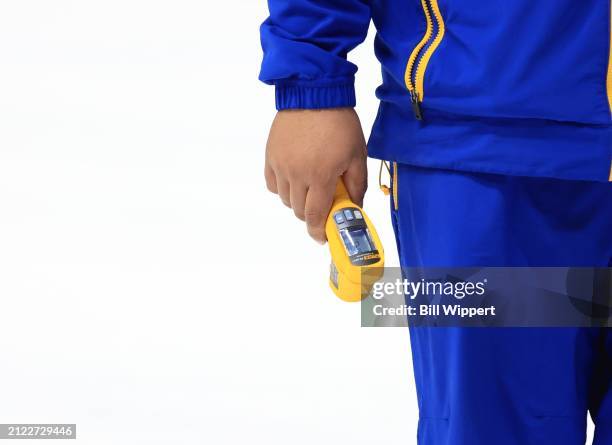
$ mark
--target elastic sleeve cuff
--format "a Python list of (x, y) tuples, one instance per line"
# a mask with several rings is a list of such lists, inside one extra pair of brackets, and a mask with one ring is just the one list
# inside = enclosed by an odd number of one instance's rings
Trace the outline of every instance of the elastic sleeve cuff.
[(332, 108), (355, 107), (356, 101), (354, 82), (352, 81), (323, 84), (291, 83), (293, 84), (276, 84), (275, 88), (276, 98), (276, 106), (277, 110), (291, 109), (315, 109)]

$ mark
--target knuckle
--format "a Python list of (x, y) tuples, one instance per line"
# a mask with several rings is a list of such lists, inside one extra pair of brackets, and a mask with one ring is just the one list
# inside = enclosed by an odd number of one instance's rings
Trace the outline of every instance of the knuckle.
[(288, 164), (290, 165), (286, 165), (284, 170), (286, 174), (286, 176), (290, 178), (297, 179), (303, 176), (304, 170), (302, 165), (298, 164)]
[(304, 213), (305, 218), (309, 223), (309, 224), (314, 227), (322, 225), (321, 224), (324, 220), (326, 216), (323, 212), (317, 209), (309, 209), (311, 210), (306, 210)]
[(303, 170), (305, 177), (309, 179), (318, 181), (330, 176), (333, 169), (332, 166), (325, 162), (317, 161), (312, 161), (303, 166)]
[(312, 181), (321, 184), (326, 184), (330, 182), (333, 176), (334, 176), (332, 172), (326, 169), (322, 168), (314, 168), (310, 175)]
[(266, 186), (268, 191), (274, 194), (277, 194), (278, 192), (277, 188), (276, 188), (275, 184), (271, 183), (270, 181), (266, 181)]
[(307, 220), (306, 219), (303, 211), (298, 210), (294, 209), (294, 213), (297, 218), (303, 221)]

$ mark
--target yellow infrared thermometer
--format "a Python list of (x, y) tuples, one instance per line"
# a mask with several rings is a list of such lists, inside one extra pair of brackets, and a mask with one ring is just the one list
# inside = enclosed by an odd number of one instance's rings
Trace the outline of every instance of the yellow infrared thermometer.
[(352, 202), (343, 182), (339, 180), (337, 186), (332, 207), (325, 226), (331, 257), (329, 284), (336, 296), (347, 302), (358, 302), (367, 296), (372, 286), (383, 275), (384, 257), (383, 246), (372, 223), (362, 208)]

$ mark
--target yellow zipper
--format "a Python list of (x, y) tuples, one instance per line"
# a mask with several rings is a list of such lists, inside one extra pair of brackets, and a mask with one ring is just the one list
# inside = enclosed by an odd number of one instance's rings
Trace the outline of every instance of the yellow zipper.
[[(611, 1), (609, 13), (610, 17), (610, 34), (609, 38), (610, 42), (609, 47), (609, 60), (607, 74), (607, 93), (611, 114), (612, 112), (612, 3)], [(609, 181), (612, 182), (612, 160), (611, 163), (609, 177)]]
[(393, 176), (392, 180), (393, 199), (394, 208), (396, 211), (399, 209), (398, 194), (398, 166), (397, 162), (393, 162)]
[[(445, 25), (438, 4), (437, 0), (421, 0), (421, 4), (424, 12), (427, 26), (426, 31), (423, 37), (413, 50), (408, 60), (405, 72), (405, 84), (410, 93), (412, 103), (415, 116), (418, 120), (422, 120), (422, 114), (420, 106), (424, 98), (424, 75), (428, 64), (431, 57), (443, 39), (445, 31)], [(434, 28), (436, 31), (434, 36)]]

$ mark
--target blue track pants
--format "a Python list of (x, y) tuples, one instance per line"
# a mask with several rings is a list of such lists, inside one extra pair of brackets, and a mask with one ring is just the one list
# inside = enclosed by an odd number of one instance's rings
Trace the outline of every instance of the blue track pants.
[[(581, 445), (585, 443), (586, 417), (589, 411), (596, 424), (595, 445), (612, 445), (612, 328), (433, 328), (419, 327), (410, 329), (414, 369), (420, 415), (418, 433), (418, 445)], [(612, 184), (507, 176), (428, 169), (399, 164), (397, 172), (398, 209), (392, 208), (392, 216), (402, 266), (441, 267), (488, 266), (612, 266)]]

